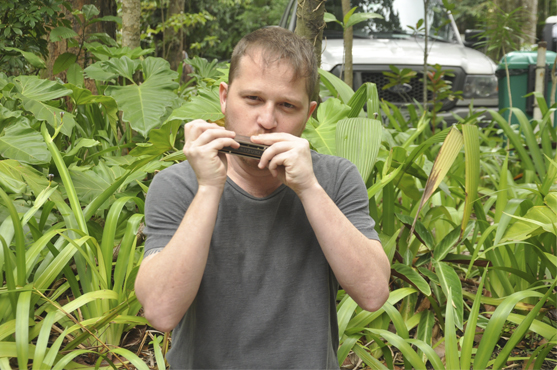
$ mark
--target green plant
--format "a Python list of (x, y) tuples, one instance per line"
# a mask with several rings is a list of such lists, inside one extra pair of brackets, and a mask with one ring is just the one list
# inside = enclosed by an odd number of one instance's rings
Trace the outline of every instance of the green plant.
[[(465, 299), (471, 297), (460, 282), (467, 276), (483, 274), (487, 290), (503, 299), (491, 302), (498, 306), (497, 315), (479, 320), (477, 326), (490, 325), (489, 336), (484, 335), (482, 346), (488, 348), (499, 340), (502, 330), (490, 329), (509, 318), (508, 311), (521, 300), (527, 301), (545, 296), (554, 305), (554, 298), (550, 296), (556, 279), (551, 278), (552, 286), (543, 285), (548, 270), (553, 277), (557, 262), (550, 256), (555, 250), (555, 234), (557, 227), (549, 221), (557, 215), (548, 211), (555, 200), (550, 194), (543, 208), (532, 206), (544, 200), (534, 192), (521, 192), (525, 200), (519, 199), (509, 202), (504, 193), (494, 193), (483, 187), (480, 162), (489, 154), (481, 154), (484, 141), (477, 127), (469, 123), (428, 136), (426, 119), (413, 123), (414, 129), (407, 129), (393, 105), (382, 104), (391, 125), (383, 129), (382, 142), (362, 145), (355, 142), (351, 146), (368, 150), (367, 145), (380, 146), (375, 168), (367, 180), (372, 215), (376, 206), (375, 220), (382, 225), (381, 234), (387, 254), (394, 259), (391, 272), (399, 281), (391, 294), (390, 305), (400, 302), (394, 310), (388, 305), (376, 313), (361, 312), (350, 298), (341, 294), (338, 308), (340, 336), (339, 363), (343, 362), (351, 349), (372, 368), (381, 368), (368, 355), (383, 356), (389, 367), (395, 366), (385, 346), (394, 344), (403, 354), (407, 367), (422, 368), (417, 359), (422, 355), (435, 368), (443, 368), (440, 359), (432, 350), (431, 329), (433, 325), (429, 311), (416, 312), (418, 302), (428, 302), (444, 335), (447, 355), (456, 353), (457, 332), (455, 326), (464, 331), (465, 353), (459, 358), (447, 358), (447, 368), (468, 368), (471, 361), (476, 322), (483, 299), (474, 299), (474, 306), (467, 312)], [(334, 134), (340, 119), (350, 114), (359, 115), (360, 107), (352, 104), (369, 90), (366, 86), (354, 93), (346, 89), (341, 81), (329, 74), (321, 72), (325, 85), (339, 100), (329, 99), (318, 109), (316, 122), (310, 121), (305, 135), (317, 151), (339, 154)], [(532, 180), (537, 171), (551, 170), (551, 174), (538, 177), (544, 181), (537, 186), (547, 191), (555, 185), (554, 150), (545, 144), (546, 161), (542, 160), (537, 144), (544, 141), (542, 134), (536, 137), (527, 119), (521, 128), (530, 147), (536, 147), (529, 153), (520, 148), (523, 139), (508, 126), (504, 126), (520, 156), (520, 162), (531, 171), (525, 182)], [(529, 329), (546, 335), (547, 340), (552, 340), (548, 324), (524, 321), (524, 325), (513, 334), (513, 344)], [(527, 240), (535, 245), (535, 254), (527, 256), (528, 262), (514, 260), (513, 253), (525, 257), (525, 246), (508, 241), (511, 235), (517, 240)], [(553, 110), (545, 107), (543, 128), (546, 137), (553, 137), (553, 132), (546, 123)], [(517, 222), (511, 225), (512, 215), (520, 203), (523, 207)], [(409, 339), (408, 331), (416, 325), (419, 341)], [(497, 367), (505, 362), (510, 353), (508, 349), (496, 360)], [(537, 307), (529, 306), (531, 319), (541, 312), (542, 303)], [(490, 227), (487, 219), (497, 214), (503, 215)], [(396, 335), (385, 331), (390, 321), (395, 325)], [(360, 339), (366, 343), (372, 343), (367, 352), (358, 344)], [(477, 355), (473, 358), (481, 367), (488, 365)], [(509, 278), (506, 272), (511, 272), (524, 278)], [(539, 273), (532, 274), (532, 266), (540, 266)], [(488, 212), (490, 204), (496, 204), (494, 213)], [(418, 189), (417, 181), (425, 188), (422, 195)], [(493, 265), (487, 275), (484, 269), (488, 264)], [(410, 349), (410, 344), (416, 345), (420, 352)], [(498, 189), (509, 186), (498, 182)], [(463, 249), (468, 251), (468, 256), (460, 254)], [(488, 199), (484, 210), (482, 198)], [(428, 175), (419, 168), (427, 168)], [(464, 156), (459, 152), (464, 145)], [(537, 293), (542, 288), (546, 295)], [(470, 219), (473, 211), (476, 219)], [(485, 349), (477, 353), (483, 356)], [(473, 122), (474, 115), (467, 122)], [(511, 177), (505, 173), (504, 179)]]
[(10, 75), (29, 74), (35, 73), (39, 69), (44, 68), (45, 64), (39, 55), (45, 58), (48, 54), (48, 43), (45, 36), (50, 32), (61, 27), (69, 26), (69, 22), (64, 17), (61, 6), (66, 4), (61, 0), (48, 0), (44, 1), (34, 0), (7, 0), (0, 3), (0, 17), (2, 21), (0, 25), (0, 70)]
[(82, 71), (81, 66), (76, 62), (80, 57), (83, 50), (86, 49), (83, 65), (85, 68), (89, 62), (88, 48), (98, 48), (104, 44), (114, 47), (118, 45), (111, 37), (104, 33), (86, 33), (86, 29), (94, 23), (104, 21), (113, 21), (121, 24), (121, 18), (114, 16), (97, 17), (100, 12), (93, 4), (85, 4), (81, 10), (76, 10), (71, 13), (80, 29), (81, 34), (76, 33), (71, 27), (57, 27), (50, 32), (49, 38), (51, 42), (66, 40), (68, 46), (78, 48), (77, 54), (69, 52), (64, 53), (57, 57), (54, 63), (52, 71), (54, 75), (67, 70), (69, 77)]

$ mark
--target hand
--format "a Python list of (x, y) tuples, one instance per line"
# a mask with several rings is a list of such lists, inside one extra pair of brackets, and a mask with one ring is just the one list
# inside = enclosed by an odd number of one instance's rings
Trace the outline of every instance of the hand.
[(234, 139), (235, 135), (234, 131), (229, 131), (218, 125), (201, 120), (195, 120), (188, 123), (184, 126), (185, 138), (186, 141), (183, 150), (196, 175), (200, 187), (205, 185), (212, 186), (223, 187), (227, 177), (227, 162), (225, 154), (217, 152), (227, 145), (238, 149), (239, 145)]
[(271, 146), (264, 151), (258, 166), (262, 169), (267, 167), (273, 176), (279, 178), (283, 183), (291, 188), (299, 195), (304, 191), (318, 184), (318, 182), (313, 171), (312, 159), (308, 141), (293, 135), (286, 133), (272, 133), (253, 136), (250, 138), (255, 143), (269, 145)]

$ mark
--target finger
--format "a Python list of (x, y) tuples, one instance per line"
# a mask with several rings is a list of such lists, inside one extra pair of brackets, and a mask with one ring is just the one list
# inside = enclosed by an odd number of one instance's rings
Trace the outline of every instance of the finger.
[(224, 128), (216, 124), (207, 122), (203, 120), (195, 120), (188, 123), (184, 126), (185, 136), (186, 134), (186, 139), (190, 140), (194, 140), (207, 130), (213, 129), (218, 130), (225, 130)]
[(221, 129), (206, 129), (200, 133), (200, 134), (194, 141), (196, 145), (205, 145), (217, 139), (222, 138), (228, 138), (232, 139), (231, 145), (232, 144), (237, 142), (233, 140), (236, 134), (232, 131)]
[(273, 157), (271, 161), (269, 163), (267, 167), (271, 172), (276, 171), (279, 166), (281, 166), (285, 167), (286, 166), (288, 161), (289, 155), (287, 152), (283, 152)]
[(300, 138), (296, 136), (292, 135), (288, 133), (270, 133), (268, 134), (262, 134), (251, 136), (250, 139), (255, 143), (267, 145), (271, 145), (278, 142), (287, 141), (293, 141), (300, 140)]
[(285, 141), (281, 142), (276, 142), (264, 151), (259, 163), (259, 168), (265, 168), (268, 164), (273, 158), (281, 153), (288, 152), (286, 151), (292, 150), (296, 147), (292, 141)]

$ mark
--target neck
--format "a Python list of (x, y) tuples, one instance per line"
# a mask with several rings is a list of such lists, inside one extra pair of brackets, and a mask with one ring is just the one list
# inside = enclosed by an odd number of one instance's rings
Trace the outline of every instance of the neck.
[(246, 192), (255, 197), (262, 198), (268, 196), (278, 188), (283, 183), (277, 178), (273, 177), (268, 169), (260, 169), (257, 167), (258, 161), (250, 159), (231, 155), (227, 155), (228, 165), (227, 176)]

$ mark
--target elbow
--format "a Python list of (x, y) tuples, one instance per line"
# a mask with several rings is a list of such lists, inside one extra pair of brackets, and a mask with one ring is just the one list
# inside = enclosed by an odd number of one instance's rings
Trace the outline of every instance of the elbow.
[(378, 310), (382, 307), (389, 297), (389, 293), (388, 284), (382, 284), (380, 288), (376, 289), (369, 297), (369, 298), (364, 300), (359, 304), (361, 308), (365, 310), (370, 312), (374, 312)]
[(175, 328), (179, 321), (172, 320), (166, 315), (160, 315), (160, 311), (144, 307), (144, 315), (147, 320), (152, 327), (162, 332), (171, 332)]

